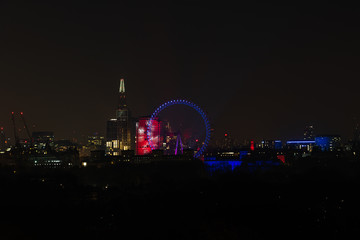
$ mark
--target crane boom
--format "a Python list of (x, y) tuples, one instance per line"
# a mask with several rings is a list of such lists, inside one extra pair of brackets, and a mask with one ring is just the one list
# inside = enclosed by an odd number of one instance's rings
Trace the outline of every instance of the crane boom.
[(13, 128), (14, 132), (15, 146), (18, 146), (19, 144), (19, 139), (16, 128), (15, 120), (14, 116), (14, 112), (12, 112), (12, 116)]
[(30, 134), (30, 132), (27, 125), (24, 117), (23, 112), (20, 113), (20, 114), (25, 128), (28, 136), (29, 138), (30, 144), (32, 144), (32, 138)]

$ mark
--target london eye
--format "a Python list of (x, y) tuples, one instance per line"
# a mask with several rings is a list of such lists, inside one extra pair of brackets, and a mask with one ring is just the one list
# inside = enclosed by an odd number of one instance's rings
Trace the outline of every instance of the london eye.
[[(156, 121), (160, 113), (161, 112), (166, 109), (172, 106), (177, 105), (184, 105), (190, 107), (196, 111), (201, 117), (205, 128), (205, 136), (204, 140), (201, 145), (194, 154), (195, 159), (196, 158), (200, 158), (206, 149), (209, 143), (210, 139), (210, 134), (211, 130), (210, 123), (207, 116), (203, 110), (200, 107), (193, 103), (189, 101), (180, 99), (175, 99), (177, 100), (172, 100), (164, 103), (157, 108), (152, 114), (147, 124), (147, 137), (149, 145), (152, 151), (153, 150), (158, 149), (159, 145), (153, 143), (158, 140), (155, 139), (157, 136), (152, 135), (152, 125), (154, 121)], [(181, 139), (178, 138), (176, 144), (175, 155), (177, 152), (179, 142), (182, 146)]]

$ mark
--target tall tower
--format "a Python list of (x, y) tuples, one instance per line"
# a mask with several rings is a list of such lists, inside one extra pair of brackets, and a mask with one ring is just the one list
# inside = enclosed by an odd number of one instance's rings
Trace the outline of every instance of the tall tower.
[(117, 127), (117, 140), (119, 141), (119, 145), (120, 151), (123, 150), (130, 150), (132, 145), (131, 138), (131, 115), (126, 103), (125, 86), (124, 79), (120, 79), (119, 96), (119, 100), (118, 107), (116, 111)]
[(118, 104), (116, 110), (116, 119), (111, 119), (107, 121), (107, 134), (106, 138), (107, 154), (114, 155), (119, 155), (121, 151), (126, 150), (130, 150), (133, 148), (132, 137), (131, 139), (132, 133), (132, 120), (131, 116), (130, 111), (127, 106), (126, 101), (125, 86), (124, 79), (120, 79), (120, 83), (118, 95)]
[(125, 86), (124, 79), (120, 79), (119, 96), (118, 107), (116, 113), (117, 118), (121, 117), (121, 111), (127, 109), (126, 101)]

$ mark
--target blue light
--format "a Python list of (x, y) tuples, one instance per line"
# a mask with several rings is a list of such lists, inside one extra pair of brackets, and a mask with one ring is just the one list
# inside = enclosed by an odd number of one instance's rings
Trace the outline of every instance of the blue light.
[(321, 147), (319, 148), (323, 151), (327, 151), (331, 149), (330, 148), (331, 138), (326, 136), (324, 137), (317, 137), (315, 138), (316, 146)]
[(300, 140), (296, 141), (287, 141), (287, 144), (315, 144), (315, 141), (305, 140)]
[(242, 161), (235, 160), (223, 161), (214, 161), (212, 157), (211, 160), (209, 159), (211, 161), (204, 161), (204, 164), (206, 168), (210, 174), (214, 174), (215, 172), (219, 172), (234, 171), (236, 168), (241, 167), (242, 163)]

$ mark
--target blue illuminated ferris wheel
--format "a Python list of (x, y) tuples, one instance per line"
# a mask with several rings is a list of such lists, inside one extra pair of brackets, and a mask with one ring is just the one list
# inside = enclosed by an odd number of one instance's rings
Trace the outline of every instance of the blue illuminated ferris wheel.
[(204, 111), (199, 107), (195, 104), (189, 101), (185, 100), (178, 99), (176, 100), (172, 100), (165, 103), (159, 106), (152, 114), (148, 122), (147, 127), (147, 137), (151, 150), (155, 150), (156, 149), (154, 145), (151, 140), (152, 139), (151, 132), (152, 124), (153, 120), (155, 120), (161, 111), (171, 106), (176, 105), (185, 105), (190, 107), (197, 111), (201, 116), (204, 122), (205, 128), (205, 132), (206, 134), (205, 139), (199, 151), (196, 152), (194, 156), (195, 158), (199, 158), (204, 152), (208, 145), (210, 140), (210, 136), (211, 130), (210, 123)]

